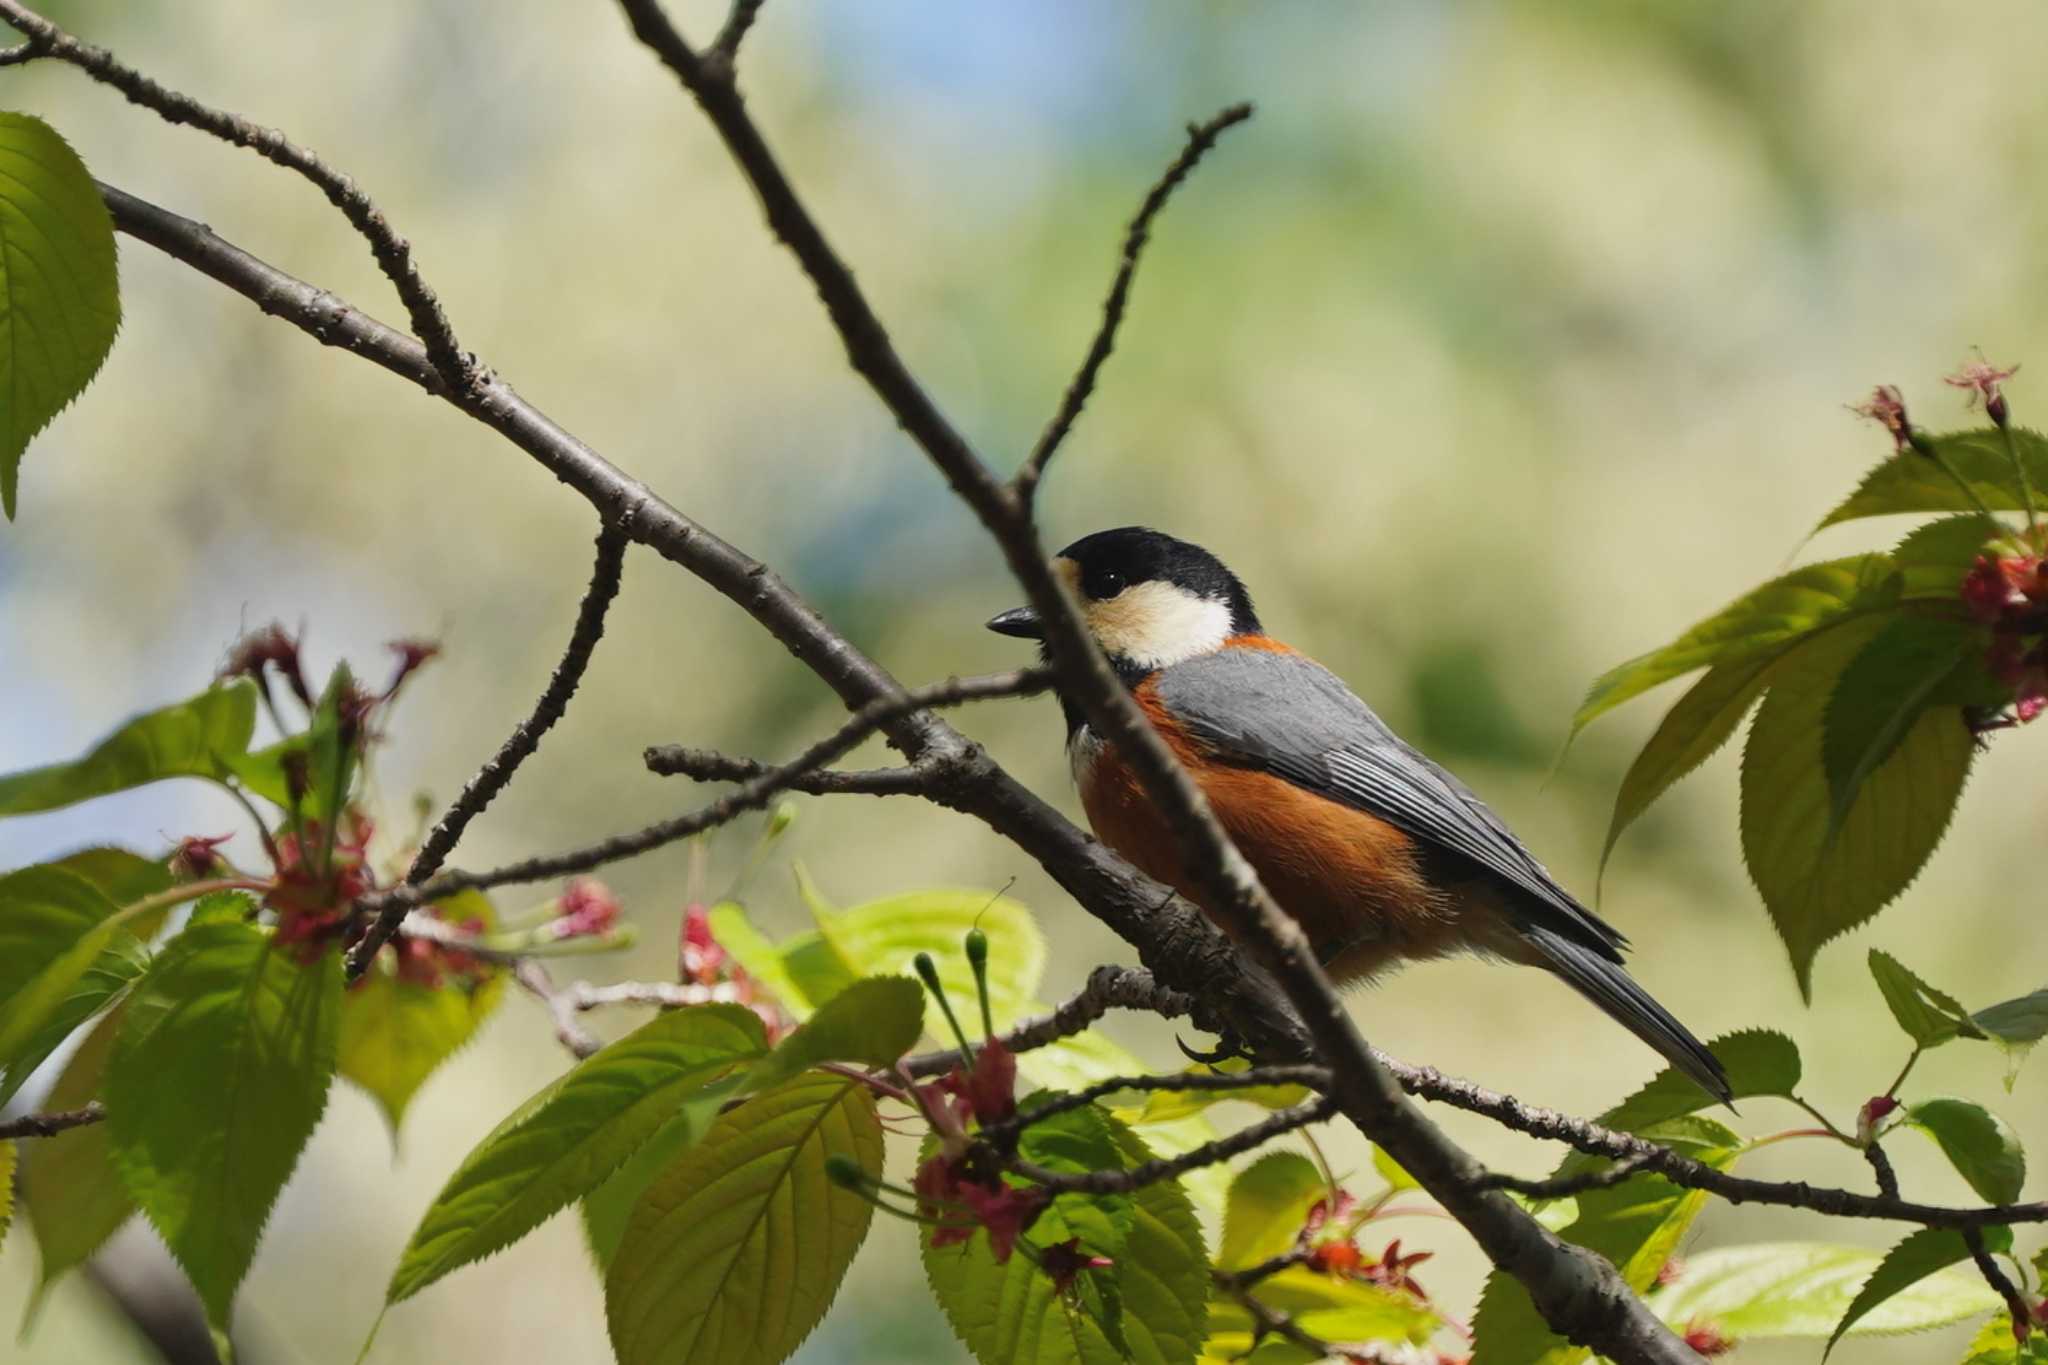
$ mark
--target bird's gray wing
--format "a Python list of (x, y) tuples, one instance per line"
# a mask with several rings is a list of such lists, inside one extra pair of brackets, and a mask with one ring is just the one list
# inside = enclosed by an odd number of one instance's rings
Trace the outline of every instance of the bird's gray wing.
[(1161, 670), (1156, 683), (1156, 697), (1190, 734), (1223, 761), (1272, 773), (1319, 795), (1376, 816), (1436, 850), (1450, 854), (1522, 894), (1513, 898), (1545, 926), (1613, 954), (1626, 940), (1559, 886), (1491, 809), (1455, 777), (1402, 741), (1328, 669), (1299, 654), (1229, 647)]

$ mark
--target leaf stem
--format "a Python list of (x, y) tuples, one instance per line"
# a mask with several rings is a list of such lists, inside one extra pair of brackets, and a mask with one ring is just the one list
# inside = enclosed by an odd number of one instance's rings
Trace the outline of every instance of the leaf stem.
[(1903, 1084), (1925, 1049), (1917, 1043), (1899, 1072), (1884, 1093), (1885, 1098), (1896, 1098), (1897, 1092)]

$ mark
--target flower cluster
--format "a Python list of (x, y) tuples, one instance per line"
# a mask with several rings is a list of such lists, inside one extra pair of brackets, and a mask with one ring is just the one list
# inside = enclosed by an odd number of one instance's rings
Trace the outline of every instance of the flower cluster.
[(365, 854), (375, 826), (359, 811), (350, 808), (331, 835), (320, 821), (304, 819), (296, 830), (281, 830), (275, 838), (276, 877), (263, 903), (278, 916), (277, 941), (282, 945), (302, 945), (309, 960), (318, 956), (324, 945), (347, 930), (355, 902), (375, 888), (376, 880)]
[(735, 960), (713, 932), (706, 906), (694, 902), (685, 909), (679, 940), (678, 975), (682, 984), (706, 989), (713, 999), (746, 1005), (761, 1021), (771, 1046), (789, 1030), (791, 1024), (774, 998)]
[(1411, 1269), (1434, 1256), (1430, 1251), (1403, 1253), (1401, 1239), (1392, 1239), (1376, 1259), (1357, 1246), (1356, 1236), (1363, 1219), (1357, 1217), (1358, 1200), (1348, 1192), (1340, 1190), (1311, 1206), (1297, 1239), (1297, 1247), (1304, 1255), (1304, 1263), (1310, 1268), (1337, 1278), (1353, 1279), (1400, 1291), (1427, 1303), (1429, 1293), (1412, 1277)]
[[(971, 1142), (967, 1126), (997, 1124), (1015, 1116), (1016, 1057), (999, 1039), (991, 1037), (978, 1046), (971, 1069), (957, 1065), (940, 1079), (915, 1088), (914, 1093), (939, 1141), (938, 1150), (921, 1164), (913, 1183), (921, 1215), (936, 1221), (932, 1242), (937, 1247), (966, 1243), (978, 1227), (986, 1230), (995, 1261), (1006, 1263), (1018, 1239), (1050, 1204), (1051, 1197), (1042, 1187), (1011, 1185), (1004, 1177), (994, 1154), (984, 1145)], [(1098, 1258), (1083, 1257), (1077, 1240), (1055, 1258), (1054, 1267), (1063, 1271), (1067, 1282)]]
[(2039, 554), (1994, 555), (1980, 553), (1959, 587), (1959, 597), (1974, 619), (1992, 628), (1992, 641), (1985, 664), (2002, 685), (2011, 689), (2016, 721), (2027, 724), (2048, 707), (2048, 560)]

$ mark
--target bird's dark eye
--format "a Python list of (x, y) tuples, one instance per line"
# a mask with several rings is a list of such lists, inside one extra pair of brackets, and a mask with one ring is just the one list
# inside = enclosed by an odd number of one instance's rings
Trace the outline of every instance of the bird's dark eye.
[(1087, 596), (1095, 600), (1106, 600), (1119, 594), (1125, 586), (1124, 576), (1114, 568), (1098, 567), (1088, 571), (1084, 578), (1083, 586)]

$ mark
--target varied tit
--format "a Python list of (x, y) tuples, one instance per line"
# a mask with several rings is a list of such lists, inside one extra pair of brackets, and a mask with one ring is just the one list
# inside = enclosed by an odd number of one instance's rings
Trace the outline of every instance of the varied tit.
[[(1564, 890), (1493, 812), (1456, 778), (1401, 740), (1330, 671), (1264, 633), (1245, 587), (1227, 567), (1202, 548), (1151, 529), (1129, 527), (1094, 533), (1067, 547), (1053, 564), (1079, 598), (1085, 622), (1143, 712), (1203, 790), (1216, 816), (1279, 905), (1300, 922), (1327, 970), (1338, 983), (1362, 981), (1403, 962), (1467, 951), (1545, 969), (1562, 978), (1720, 1100), (1731, 1098), (1725, 1071), (1707, 1049), (1628, 975), (1621, 962), (1626, 939)], [(1201, 903), (1183, 868), (1175, 834), (1151, 804), (1131, 768), (1094, 734), (1072, 699), (1063, 697), (1071, 762), (1086, 815), (1097, 836), (1147, 874)], [(989, 630), (1043, 642), (1040, 622), (1028, 607), (995, 616)]]

